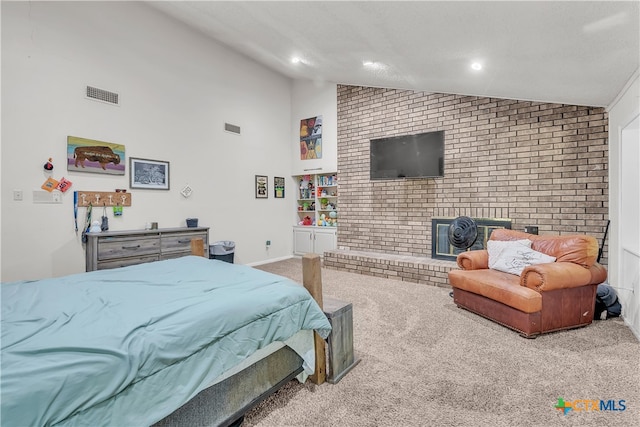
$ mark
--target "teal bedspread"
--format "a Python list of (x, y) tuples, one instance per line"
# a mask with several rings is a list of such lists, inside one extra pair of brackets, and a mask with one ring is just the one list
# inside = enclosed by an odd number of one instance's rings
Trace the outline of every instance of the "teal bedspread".
[(1, 426), (93, 425), (133, 426), (150, 425), (172, 412), (208, 385), (210, 381), (269, 343), (287, 339), (302, 329), (315, 330), (325, 338), (330, 331), (330, 325), (321, 310), (304, 287), (285, 278), (249, 267), (191, 256), (183, 258), (42, 280), (1, 284)]

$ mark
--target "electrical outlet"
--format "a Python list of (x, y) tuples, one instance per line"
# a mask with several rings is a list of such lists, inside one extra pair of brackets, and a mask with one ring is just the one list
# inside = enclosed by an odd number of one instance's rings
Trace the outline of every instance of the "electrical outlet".
[(13, 200), (16, 201), (22, 201), (23, 199), (23, 191), (21, 190), (13, 190)]
[(270, 246), (271, 245), (271, 241), (269, 240), (266, 241), (266, 246)]

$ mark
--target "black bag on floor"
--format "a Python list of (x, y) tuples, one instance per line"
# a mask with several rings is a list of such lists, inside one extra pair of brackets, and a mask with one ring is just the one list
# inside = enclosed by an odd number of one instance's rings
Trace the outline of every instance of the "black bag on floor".
[(602, 313), (606, 312), (606, 318), (616, 317), (620, 316), (622, 308), (614, 288), (604, 283), (598, 285), (597, 288), (594, 316), (594, 320), (602, 320)]

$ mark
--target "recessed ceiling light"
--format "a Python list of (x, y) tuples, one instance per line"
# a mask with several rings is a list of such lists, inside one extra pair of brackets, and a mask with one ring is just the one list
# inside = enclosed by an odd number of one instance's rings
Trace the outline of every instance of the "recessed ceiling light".
[(478, 71), (482, 69), (482, 64), (478, 63), (479, 62), (475, 62), (471, 64), (471, 68), (474, 70)]
[(308, 59), (308, 58), (297, 56), (295, 56), (291, 58), (291, 63), (294, 64), (301, 64), (306, 66), (310, 66), (311, 65)]
[(364, 67), (375, 70), (382, 70), (387, 68), (387, 66), (383, 63), (374, 61), (366, 60), (362, 62), (362, 63)]

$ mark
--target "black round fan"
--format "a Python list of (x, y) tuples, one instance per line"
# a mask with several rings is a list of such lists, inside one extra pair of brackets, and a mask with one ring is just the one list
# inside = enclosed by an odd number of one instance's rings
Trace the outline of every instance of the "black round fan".
[(448, 238), (451, 245), (458, 249), (469, 249), (475, 242), (478, 235), (477, 225), (473, 219), (465, 216), (460, 216), (453, 220), (449, 227), (448, 234)]

